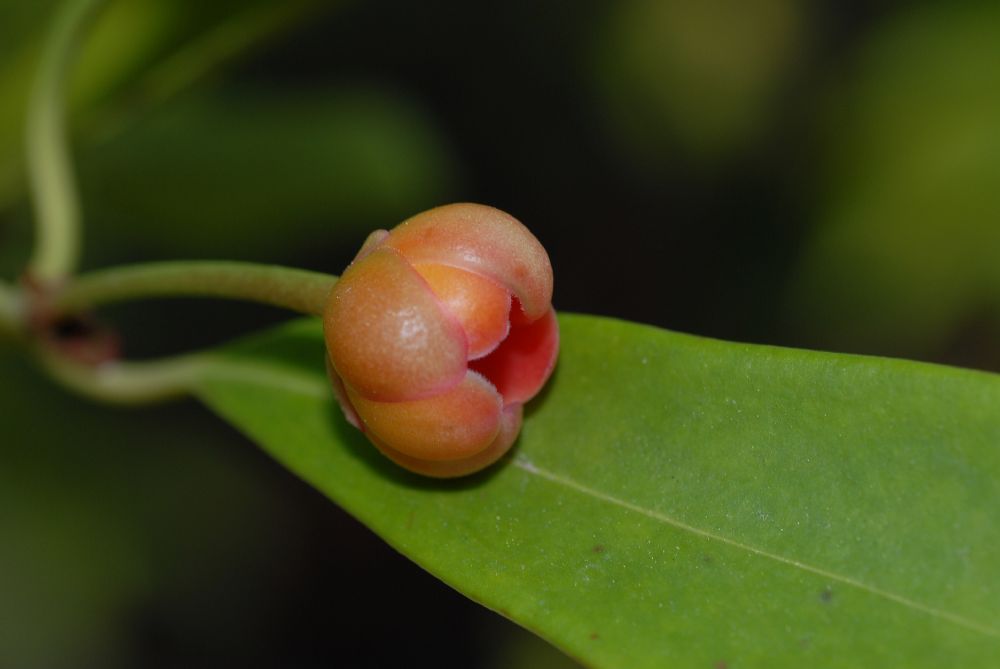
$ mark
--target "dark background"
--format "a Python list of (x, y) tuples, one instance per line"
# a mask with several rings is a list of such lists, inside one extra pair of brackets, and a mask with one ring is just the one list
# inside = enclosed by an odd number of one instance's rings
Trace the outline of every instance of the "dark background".
[[(369, 231), (447, 201), (479, 201), (505, 209), (527, 224), (547, 247), (556, 271), (556, 308), (617, 317), (717, 338), (921, 359), (999, 371), (1000, 356), (1000, 8), (990, 2), (799, 2), (795, 0), (459, 2), (220, 2), (120, 0), (104, 15), (76, 68), (71, 119), (87, 223), (85, 267), (171, 258), (227, 258), (286, 264), (339, 273)], [(0, 345), (0, 667), (560, 667), (572, 662), (428, 576), (192, 401), (135, 411), (94, 406), (51, 385), (16, 349)], [(12, 280), (23, 265), (32, 238), (21, 156), (26, 89), (55, 3), (0, 0), (0, 271)], [(214, 345), (288, 317), (256, 306), (188, 300), (163, 300), (108, 309), (100, 315), (120, 330), (128, 357), (143, 358)], [(205, 45), (231, 46), (231, 57), (217, 59)]]

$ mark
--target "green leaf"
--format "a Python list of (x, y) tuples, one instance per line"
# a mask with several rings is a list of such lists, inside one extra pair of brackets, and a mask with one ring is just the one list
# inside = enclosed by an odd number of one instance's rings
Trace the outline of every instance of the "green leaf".
[(446, 483), (412, 476), (389, 463), (342, 419), (327, 390), (320, 325), (300, 321), (219, 353), (198, 391), (203, 400), (297, 474), (336, 501), (413, 560), (467, 595), (543, 636), (587, 664), (599, 667), (987, 667), (1000, 658), (1000, 376), (911, 362), (727, 343), (607, 319), (562, 315), (563, 352), (551, 387), (532, 406), (513, 456), (482, 475)]

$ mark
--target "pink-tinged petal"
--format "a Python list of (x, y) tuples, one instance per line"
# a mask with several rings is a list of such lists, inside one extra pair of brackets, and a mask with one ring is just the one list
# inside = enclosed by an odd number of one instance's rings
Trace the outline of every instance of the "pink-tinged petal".
[(396, 249), (414, 264), (436, 263), (456, 266), (488, 276), (499, 282), (518, 297), (530, 321), (541, 317), (550, 306), (553, 287), (553, 276), (550, 261), (542, 245), (523, 224), (504, 212), (484, 205), (464, 203), (443, 206), (419, 214), (397, 226), (382, 244)]
[(355, 428), (362, 429), (362, 424), (361, 420), (349, 399), (346, 387), (327, 357), (326, 362), (327, 373), (335, 396), (347, 421)]
[(528, 318), (526, 315), (520, 302), (515, 295), (512, 299), (512, 303), (510, 313), (510, 323), (512, 327), (518, 327), (523, 325), (527, 325), (537, 319)]
[(379, 439), (374, 435), (368, 434), (370, 441), (385, 455), (401, 466), (416, 473), (437, 478), (449, 478), (462, 476), (479, 471), (494, 463), (507, 453), (515, 441), (521, 428), (523, 413), (521, 404), (504, 407), (501, 416), (499, 432), (487, 448), (469, 457), (455, 460), (425, 460), (407, 455), (398, 451)]
[(459, 323), (444, 311), (439, 301), (419, 274), (395, 251), (380, 247), (348, 268), (333, 289), (324, 314), (324, 331), (330, 361), (347, 386), (366, 398), (384, 401), (416, 399), (444, 391), (460, 382), (465, 377), (467, 354), (466, 339)]
[(487, 448), (495, 439), (500, 429), (502, 400), (491, 384), (478, 374), (470, 371), (461, 383), (444, 393), (416, 401), (390, 402), (369, 401), (346, 388), (352, 404), (361, 418), (368, 432), (399, 453), (423, 460), (464, 460)]
[(352, 264), (361, 261), (381, 245), (381, 244), (389, 235), (389, 231), (382, 229), (378, 229), (369, 234), (362, 246), (352, 261)]
[(511, 308), (511, 294), (497, 282), (484, 276), (451, 266), (435, 264), (419, 264), (414, 267), (442, 302), (446, 310), (461, 324), (468, 342), (468, 358), (473, 359), (482, 357), (493, 351), (507, 335), (510, 325), (508, 316)]
[(559, 343), (558, 325), (554, 310), (550, 309), (543, 317), (529, 324), (513, 326), (508, 336), (494, 352), (484, 358), (471, 362), (468, 366), (484, 375), (497, 389), (503, 397), (505, 405), (523, 403), (532, 398), (542, 387), (553, 371), (558, 353)]

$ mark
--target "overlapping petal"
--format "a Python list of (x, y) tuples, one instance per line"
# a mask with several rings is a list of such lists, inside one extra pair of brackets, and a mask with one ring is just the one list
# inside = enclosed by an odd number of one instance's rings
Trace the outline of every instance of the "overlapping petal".
[(424, 397), (452, 387), (465, 376), (467, 357), (466, 337), (457, 320), (445, 312), (440, 302), (412, 266), (392, 250), (379, 248), (347, 269), (337, 284), (324, 315), (324, 327), (329, 356), (338, 374), (346, 384), (372, 400), (395, 401)]
[(473, 371), (468, 371), (462, 382), (440, 394), (417, 400), (393, 402), (380, 402), (367, 399), (348, 386), (347, 395), (367, 429), (377, 438), (414, 457), (430, 460), (459, 459), (472, 456), (488, 447), (494, 440), (500, 428), (500, 416), (503, 402), (498, 392), (483, 376)]
[(486, 448), (472, 456), (449, 460), (428, 460), (412, 456), (392, 447), (369, 433), (369, 438), (380, 451), (398, 464), (413, 472), (439, 478), (448, 478), (467, 475), (483, 469), (501, 458), (512, 446), (521, 428), (523, 416), (523, 409), (521, 405), (504, 408), (501, 414), (500, 429), (494, 441)]
[(506, 338), (510, 328), (511, 295), (509, 291), (492, 279), (461, 269), (446, 265), (428, 263), (415, 266), (418, 272), (428, 283), (432, 291), (442, 303), (445, 311), (458, 320), (467, 338), (469, 359), (480, 358), (492, 352)]
[(435, 208), (412, 217), (393, 230), (384, 243), (414, 263), (436, 263), (456, 266), (489, 276), (512, 291), (518, 298), (527, 317), (531, 320), (541, 317), (551, 305), (553, 277), (548, 256), (541, 244), (524, 225), (505, 212), (482, 205), (462, 203)]

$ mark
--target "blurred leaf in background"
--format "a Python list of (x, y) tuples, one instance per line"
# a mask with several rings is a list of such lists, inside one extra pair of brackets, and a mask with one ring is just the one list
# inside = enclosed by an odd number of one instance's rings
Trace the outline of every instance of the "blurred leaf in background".
[[(69, 107), (73, 125), (84, 138), (111, 131), (126, 108), (156, 102), (186, 86), (238, 54), (271, 37), (318, 10), (320, 4), (315, 0), (294, 0), (273, 10), (266, 1), (240, 2), (233, 0), (205, 4), (192, 0), (119, 0), (109, 3), (95, 23), (73, 71)], [(0, 180), (0, 212), (12, 206), (23, 194), (23, 130), (28, 95), (36, 65), (57, 3), (50, 0), (28, 3), (0, 0), (0, 63)], [(127, 96), (111, 104), (111, 98), (132, 87)]]
[(710, 164), (739, 152), (759, 137), (770, 121), (783, 88), (805, 49), (806, 16), (799, 0), (713, 0), (693, 3), (680, 0), (630, 0), (613, 4), (598, 43), (596, 72), (599, 93), (608, 109), (614, 130), (639, 159), (656, 163), (678, 152)]
[[(87, 248), (101, 261), (131, 254), (136, 237), (143, 237), (142, 249), (149, 252), (162, 240), (161, 254), (191, 253), (236, 256), (261, 249), (259, 232), (267, 227), (272, 251), (276, 240), (301, 247), (316, 242), (316, 231), (334, 229), (340, 220), (367, 227), (373, 218), (392, 220), (441, 199), (450, 184), (448, 152), (417, 106), (402, 94), (368, 87), (345, 90), (300, 91), (289, 87), (210, 96), (182, 95), (176, 106), (160, 107), (241, 55), (288, 32), (292, 26), (342, 5), (303, 0), (278, 4), (263, 2), (180, 3), (161, 0), (121, 0), (108, 4), (86, 42), (73, 75), (70, 111), (83, 174), (88, 176), (84, 198), (93, 241)], [(30, 239), (24, 224), (29, 215), (24, 201), (23, 138), (24, 116), (31, 79), (53, 8), (48, 5), (32, 12), (0, 6), (0, 15), (9, 10), (21, 32), (0, 48), (11, 53), (0, 73), (0, 239), (4, 243), (0, 266), (13, 273)], [(198, 234), (183, 243), (183, 230), (203, 230), (206, 219), (213, 217), (213, 228), (231, 241), (224, 249)], [(240, 226), (240, 235), (232, 235), (229, 223)]]
[(511, 627), (497, 635), (496, 644), (488, 658), (484, 662), (484, 669), (580, 669), (584, 666), (537, 636), (516, 627)]
[(259, 608), (282, 597), (269, 566), (295, 550), (296, 524), (291, 522), (291, 508), (244, 457), (245, 446), (220, 425), (215, 430), (199, 421), (200, 413), (190, 405), (138, 412), (103, 409), (60, 391), (34, 371), (22, 356), (8, 348), (0, 348), (0, 399), (4, 433), (0, 453), (0, 667), (124, 667), (141, 651), (149, 623), (196, 642), (236, 649), (235, 638), (262, 631)]
[(793, 319), (815, 344), (849, 350), (928, 357), (946, 354), (950, 343), (966, 327), (986, 328), (979, 336), (995, 341), (1000, 334), (1000, 7), (996, 3), (935, 3), (888, 17), (843, 73), (843, 81), (827, 99), (823, 135), (827, 151), (814, 188), (820, 193), (814, 229), (801, 258), (790, 307)]
[[(401, 93), (373, 88), (325, 87), (321, 90), (235, 87), (182, 97), (148, 114), (111, 140), (84, 153), (81, 158), (85, 200), (93, 224), (94, 248), (106, 254), (117, 246), (129, 249), (130, 256), (217, 257), (287, 262), (311, 251), (362, 238), (373, 228), (384, 227), (444, 200), (452, 190), (457, 171), (444, 141), (426, 113)], [(326, 265), (321, 269), (336, 272), (340, 266)]]

